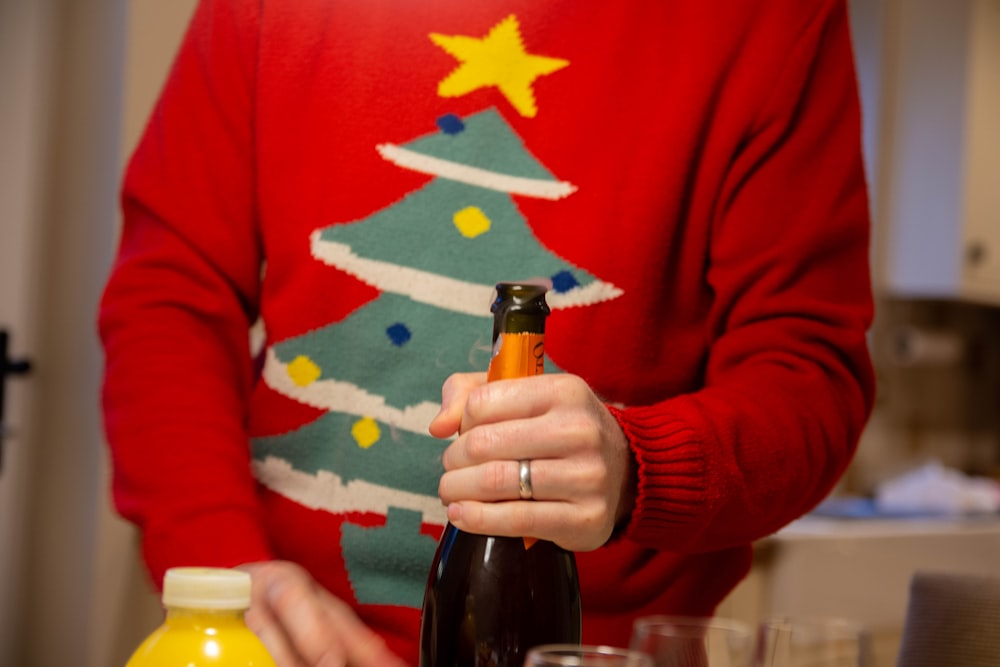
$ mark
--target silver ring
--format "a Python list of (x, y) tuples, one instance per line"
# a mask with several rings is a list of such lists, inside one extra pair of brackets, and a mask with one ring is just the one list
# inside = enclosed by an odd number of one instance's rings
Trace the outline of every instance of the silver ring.
[(518, 461), (519, 467), (519, 495), (521, 499), (526, 500), (532, 499), (533, 493), (531, 474), (531, 463), (530, 459), (523, 459)]

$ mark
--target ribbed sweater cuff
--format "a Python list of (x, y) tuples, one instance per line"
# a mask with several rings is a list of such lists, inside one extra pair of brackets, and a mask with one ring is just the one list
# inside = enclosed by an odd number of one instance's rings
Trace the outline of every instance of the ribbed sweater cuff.
[(705, 454), (699, 437), (690, 424), (676, 415), (665, 411), (662, 406), (619, 409), (610, 408), (629, 441), (635, 459), (637, 483), (633, 510), (623, 536), (633, 541), (662, 548), (669, 548), (669, 535), (689, 526), (704, 510), (707, 497)]

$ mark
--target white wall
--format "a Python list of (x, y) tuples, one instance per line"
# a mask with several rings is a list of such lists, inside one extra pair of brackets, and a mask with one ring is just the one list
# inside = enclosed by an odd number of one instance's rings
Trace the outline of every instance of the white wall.
[[(0, 117), (0, 326), (9, 331), (12, 358), (36, 358), (38, 320), (34, 306), (39, 299), (38, 285), (28, 277), (35, 275), (35, 257), (40, 244), (39, 223), (42, 206), (42, 149), (45, 135), (48, 103), (53, 3), (40, 0), (28, 3), (0, 2)], [(23, 571), (28, 554), (24, 544), (28, 523), (29, 470), (32, 459), (33, 428), (28, 415), (35, 387), (29, 376), (10, 380), (6, 385), (4, 423), (9, 437), (2, 436), (3, 468), (0, 472), (0, 665), (14, 664), (15, 646), (21, 630), (20, 617), (22, 594), (26, 590)]]
[(7, 422), (17, 426), (16, 438), (8, 442), (5, 470), (0, 475), (0, 666), (39, 667), (74, 665), (105, 667), (122, 665), (139, 640), (159, 621), (159, 609), (137, 560), (135, 532), (113, 515), (109, 502), (108, 459), (100, 421), (101, 352), (96, 331), (96, 307), (112, 258), (119, 224), (118, 193), (124, 160), (139, 134), (195, 0), (0, 0), (0, 264), (0, 324), (13, 327), (14, 353), (31, 358), (36, 370), (8, 387)]
[[(95, 633), (101, 611), (95, 605), (102, 595), (94, 577), (107, 501), (103, 473), (104, 451), (97, 403), (100, 381), (100, 353), (93, 319), (105, 272), (110, 260), (116, 208), (124, 7), (123, 1), (88, 2), (56, 0), (44, 42), (50, 46), (51, 70), (37, 72), (39, 81), (48, 83), (47, 104), (34, 110), (45, 127), (43, 140), (37, 148), (43, 166), (35, 186), (44, 193), (37, 219), (41, 239), (31, 288), (37, 291), (36, 371), (31, 380), (38, 399), (34, 405), (28, 524), (26, 537), (25, 588), (18, 619), (22, 624), (19, 665), (89, 664), (100, 638)], [(53, 639), (52, 628), (58, 628), (58, 640)]]

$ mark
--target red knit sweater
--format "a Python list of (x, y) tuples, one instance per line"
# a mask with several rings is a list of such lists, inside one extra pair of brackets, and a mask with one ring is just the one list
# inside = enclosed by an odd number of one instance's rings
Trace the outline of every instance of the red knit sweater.
[[(444, 514), (435, 493), (444, 444), (425, 433), (448, 373), (485, 367), (490, 330), (489, 291), (497, 281), (543, 275), (553, 278), (547, 344), (552, 370), (580, 374), (616, 411), (638, 461), (635, 509), (621, 534), (599, 551), (580, 554), (585, 641), (626, 644), (632, 616), (646, 612), (709, 614), (749, 569), (751, 543), (806, 512), (827, 494), (848, 463), (872, 402), (873, 382), (865, 336), (872, 312), (868, 267), (868, 219), (855, 78), (843, 0), (593, 1), (482, 0), (463, 2), (205, 0), (200, 6), (123, 184), (124, 232), (99, 316), (107, 358), (104, 402), (117, 508), (142, 529), (144, 555), (156, 583), (167, 567), (186, 564), (227, 565), (275, 557), (299, 561), (414, 663), (421, 591)], [(260, 354), (248, 343), (248, 327), (259, 318), (267, 337)]]

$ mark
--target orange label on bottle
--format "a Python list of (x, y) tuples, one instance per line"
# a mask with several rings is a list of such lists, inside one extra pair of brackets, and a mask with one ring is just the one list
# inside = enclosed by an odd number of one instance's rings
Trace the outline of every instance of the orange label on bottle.
[(535, 333), (502, 333), (497, 336), (488, 370), (488, 381), (507, 379), (538, 375), (544, 373), (544, 335)]

